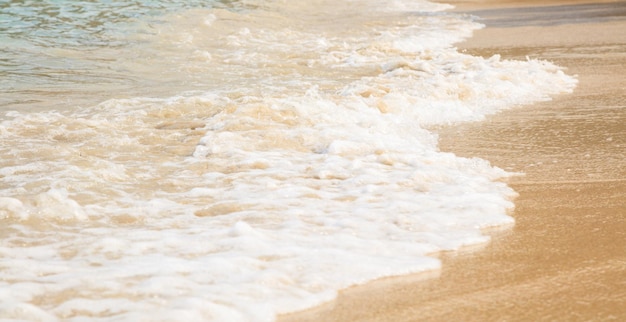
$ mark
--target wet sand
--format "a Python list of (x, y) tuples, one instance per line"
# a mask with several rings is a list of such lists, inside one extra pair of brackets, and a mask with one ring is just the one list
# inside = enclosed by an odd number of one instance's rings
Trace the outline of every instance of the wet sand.
[(496, 54), (513, 59), (537, 58), (551, 61), (567, 68), (567, 74), (578, 75), (579, 84), (574, 93), (562, 95), (551, 101), (512, 109), (488, 118), (484, 121), (440, 129), (440, 149), (469, 157), (481, 157), (506, 170), (526, 174), (510, 178), (509, 183), (519, 194), (513, 215), (517, 222), (513, 228), (492, 232), (492, 242), (479, 249), (440, 254), (444, 266), (440, 272), (381, 280), (342, 291), (335, 301), (307, 311), (281, 316), (281, 321), (626, 321), (626, 1), (586, 3), (582, 1), (532, 1), (458, 0), (456, 10), (481, 16), (487, 27), (458, 47), (474, 55), (490, 56)]

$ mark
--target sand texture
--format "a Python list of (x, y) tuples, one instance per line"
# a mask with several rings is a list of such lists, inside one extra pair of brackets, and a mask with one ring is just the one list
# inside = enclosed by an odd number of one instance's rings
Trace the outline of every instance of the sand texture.
[(497, 167), (526, 174), (511, 178), (509, 183), (520, 195), (515, 201), (515, 227), (493, 233), (491, 244), (478, 249), (440, 255), (444, 268), (433, 276), (421, 275), (387, 279), (342, 291), (336, 301), (313, 309), (280, 317), (283, 321), (626, 321), (626, 1), (586, 3), (582, 1), (456, 1), (457, 10), (480, 16), (487, 27), (458, 48), (474, 55), (490, 56), (498, 53), (505, 59), (539, 58), (565, 66), (568, 74), (578, 75), (579, 84), (574, 93), (556, 97), (553, 101), (513, 109), (488, 118), (482, 122), (439, 129), (441, 149), (463, 156), (485, 158)]

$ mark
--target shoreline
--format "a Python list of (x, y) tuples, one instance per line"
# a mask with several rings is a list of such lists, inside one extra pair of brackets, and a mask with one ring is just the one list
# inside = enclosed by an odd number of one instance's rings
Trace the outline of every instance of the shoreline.
[[(524, 59), (528, 57), (551, 61), (566, 68), (565, 73), (578, 76), (579, 84), (572, 94), (559, 95), (552, 100), (505, 111), (477, 123), (462, 124), (438, 130), (441, 150), (468, 157), (480, 157), (505, 170), (526, 173), (509, 179), (508, 184), (519, 194), (513, 216), (517, 220), (514, 227), (487, 233), (493, 237), (490, 244), (438, 255), (442, 262), (441, 271), (382, 279), (341, 291), (336, 300), (308, 310), (279, 316), (278, 321), (404, 321), (421, 320), (438, 321), (461, 320), (626, 320), (626, 254), (623, 249), (626, 237), (626, 162), (623, 152), (626, 146), (626, 47), (626, 1), (594, 1), (597, 10), (579, 12), (586, 20), (554, 17), (559, 23), (543, 25), (529, 18), (511, 19), (524, 10), (533, 10), (539, 6), (560, 6), (574, 12), (589, 1), (529, 1), (459, 0), (451, 1), (457, 12), (479, 15), (486, 26), (457, 47), (473, 55), (490, 56), (498, 53), (505, 59)], [(608, 13), (613, 17), (608, 20), (604, 19)]]

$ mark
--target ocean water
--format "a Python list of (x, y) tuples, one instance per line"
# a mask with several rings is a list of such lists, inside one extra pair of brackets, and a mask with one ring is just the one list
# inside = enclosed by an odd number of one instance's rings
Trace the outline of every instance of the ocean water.
[(434, 126), (481, 120), (484, 116), (572, 91), (577, 81), (552, 63), (538, 60), (515, 61), (469, 56), (454, 47), (482, 26), (473, 17), (445, 11), (451, 6), (415, 0), (209, 1), (138, 1), (2, 0), (0, 8), (0, 318), (33, 321), (81, 320), (160, 321), (273, 321), (277, 314), (303, 309), (332, 300), (340, 289), (379, 278), (439, 269), (441, 263), (431, 254), (490, 241), (481, 228), (512, 225), (513, 191), (503, 181), (509, 174), (478, 158), (468, 159), (439, 151)]

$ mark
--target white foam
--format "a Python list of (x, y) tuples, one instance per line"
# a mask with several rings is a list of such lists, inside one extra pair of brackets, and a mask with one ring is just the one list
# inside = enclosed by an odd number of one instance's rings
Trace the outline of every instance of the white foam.
[[(351, 2), (343, 6), (321, 0), (311, 4), (270, 2), (235, 13), (223, 10), (191, 10), (183, 17), (173, 17), (144, 39), (145, 48), (137, 48), (146, 60), (128, 68), (133, 73), (152, 63), (162, 67), (164, 84), (199, 82), (207, 90), (188, 92), (175, 97), (112, 99), (97, 106), (67, 112), (7, 113), (0, 127), (0, 183), (1, 253), (0, 318), (26, 319), (117, 318), (123, 320), (272, 321), (276, 314), (307, 308), (333, 299), (339, 289), (378, 278), (439, 269), (441, 263), (430, 254), (488, 241), (481, 228), (514, 224), (508, 215), (515, 193), (500, 180), (509, 174), (483, 160), (462, 158), (438, 151), (436, 135), (426, 130), (425, 126), (475, 120), (507, 108), (546, 99), (572, 89), (576, 82), (551, 63), (536, 60), (511, 61), (495, 56), (487, 60), (457, 52), (453, 45), (481, 26), (460, 15), (436, 13), (444, 7), (417, 1), (397, 1), (382, 11), (380, 2)], [(334, 11), (332, 19), (321, 19)]]

